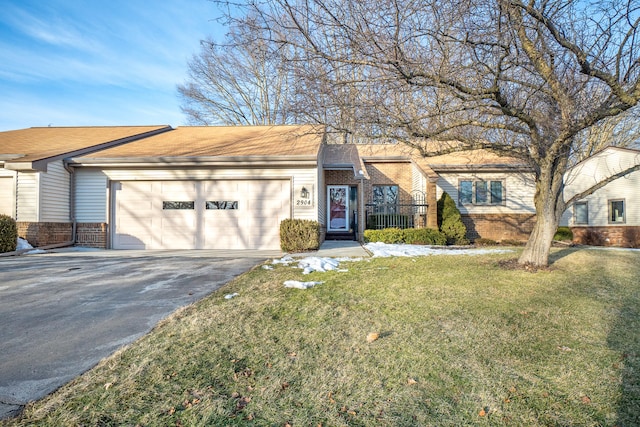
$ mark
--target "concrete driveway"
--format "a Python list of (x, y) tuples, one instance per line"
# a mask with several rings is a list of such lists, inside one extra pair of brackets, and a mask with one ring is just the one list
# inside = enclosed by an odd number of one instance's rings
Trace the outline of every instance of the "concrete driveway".
[(180, 307), (194, 302), (216, 290), (233, 278), (268, 258), (280, 256), (280, 252), (229, 252), (205, 251), (100, 251), (96, 252), (72, 252), (0, 258), (0, 419), (16, 415), (27, 402), (41, 398), (95, 365), (103, 358), (147, 333), (161, 320)]

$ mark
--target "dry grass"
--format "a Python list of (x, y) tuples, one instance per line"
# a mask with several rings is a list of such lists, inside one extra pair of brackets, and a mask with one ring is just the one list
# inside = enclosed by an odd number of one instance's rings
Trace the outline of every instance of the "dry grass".
[[(27, 407), (21, 418), (8, 421), (6, 425), (185, 425), (327, 426), (504, 425), (637, 425), (640, 421), (640, 252), (555, 250), (553, 268), (535, 273), (501, 267), (510, 255), (376, 259), (342, 265), (350, 271), (301, 275), (300, 271), (280, 265), (274, 270), (255, 269), (199, 303), (175, 314), (148, 335), (50, 396)], [(281, 284), (288, 279), (325, 280), (324, 284), (308, 290), (286, 289)], [(241, 296), (226, 301), (222, 295), (237, 291)], [(378, 339), (366, 340), (369, 333), (378, 333)]]

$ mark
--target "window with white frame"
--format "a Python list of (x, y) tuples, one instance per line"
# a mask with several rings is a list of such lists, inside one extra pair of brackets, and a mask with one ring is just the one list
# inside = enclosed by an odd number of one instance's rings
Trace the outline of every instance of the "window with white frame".
[(458, 197), (458, 201), (460, 205), (470, 204), (479, 205), (501, 205), (505, 203), (505, 195), (504, 182), (501, 180), (459, 180)]
[(574, 223), (577, 225), (585, 225), (589, 223), (588, 214), (588, 202), (576, 202), (574, 205)]
[(609, 223), (625, 223), (625, 218), (624, 199), (614, 199), (608, 201), (609, 211)]

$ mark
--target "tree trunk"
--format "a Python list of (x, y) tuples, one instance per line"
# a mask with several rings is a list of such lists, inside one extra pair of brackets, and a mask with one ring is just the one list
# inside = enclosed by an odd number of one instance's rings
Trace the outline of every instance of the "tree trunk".
[(534, 198), (534, 202), (536, 209), (536, 222), (523, 252), (518, 261), (521, 264), (528, 264), (536, 266), (548, 266), (550, 250), (561, 217), (566, 207), (563, 198), (563, 167), (557, 163), (565, 163), (567, 159), (558, 159), (541, 172), (537, 180), (536, 191)]

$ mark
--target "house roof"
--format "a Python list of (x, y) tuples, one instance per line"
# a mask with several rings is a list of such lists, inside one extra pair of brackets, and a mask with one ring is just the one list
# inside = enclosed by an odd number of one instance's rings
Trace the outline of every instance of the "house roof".
[(170, 162), (174, 164), (183, 164), (189, 162), (205, 163), (226, 161), (231, 162), (276, 160), (280, 159), (299, 160), (304, 159), (316, 161), (324, 136), (324, 128), (317, 126), (306, 125), (296, 126), (232, 126), (180, 127), (170, 131), (126, 144), (87, 154), (81, 158), (73, 158), (71, 163), (91, 164), (100, 163), (147, 163)]
[(25, 129), (0, 132), (0, 163), (4, 163), (4, 168), (19, 170), (45, 170), (48, 162), (77, 155), (82, 155), (91, 151), (124, 143), (142, 137), (170, 130), (170, 126), (128, 126), (106, 127), (34, 127)]
[(399, 144), (329, 144), (325, 150), (324, 165), (327, 168), (350, 165), (356, 171), (361, 168), (361, 162), (411, 162), (417, 165), (427, 178), (437, 178), (437, 172), (455, 171), (484, 170), (525, 169), (526, 165), (520, 159), (500, 155), (487, 150), (478, 150), (455, 152), (450, 154), (427, 157), (422, 156), (418, 150), (407, 145), (398, 143)]

